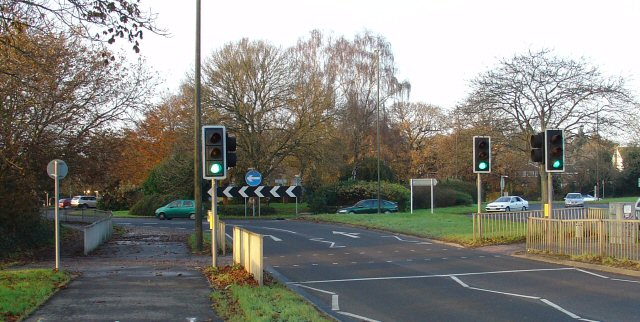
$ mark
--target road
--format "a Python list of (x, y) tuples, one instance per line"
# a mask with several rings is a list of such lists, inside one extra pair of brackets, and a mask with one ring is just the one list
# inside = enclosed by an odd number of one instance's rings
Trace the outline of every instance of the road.
[[(343, 321), (422, 321), (427, 320), (472, 321), (631, 321), (640, 316), (640, 307), (637, 303), (637, 295), (640, 291), (640, 279), (607, 273), (596, 272), (534, 261), (478, 250), (462, 248), (429, 240), (349, 227), (298, 221), (229, 221), (227, 221), (229, 235), (232, 225), (239, 225), (265, 236), (264, 257), (268, 270), (327, 312)], [(167, 229), (193, 229), (193, 222), (186, 220), (159, 221), (118, 219), (120, 224), (149, 225)]]

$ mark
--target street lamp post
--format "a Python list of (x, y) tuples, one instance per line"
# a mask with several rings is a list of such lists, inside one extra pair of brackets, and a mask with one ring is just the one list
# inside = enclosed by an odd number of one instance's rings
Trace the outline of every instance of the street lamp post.
[(381, 189), (380, 166), (380, 119), (379, 121), (380, 115), (380, 54), (379, 49), (374, 50), (376, 54), (377, 68), (377, 97), (376, 110), (377, 114), (376, 119), (376, 124), (377, 130), (376, 134), (377, 140), (377, 204), (378, 202), (377, 213), (380, 214), (381, 212)]

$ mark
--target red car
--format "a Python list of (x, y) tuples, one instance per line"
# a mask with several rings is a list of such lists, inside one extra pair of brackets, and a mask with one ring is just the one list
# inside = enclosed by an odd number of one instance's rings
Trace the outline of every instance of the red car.
[(69, 208), (71, 207), (71, 198), (64, 198), (59, 200), (58, 206), (60, 209)]

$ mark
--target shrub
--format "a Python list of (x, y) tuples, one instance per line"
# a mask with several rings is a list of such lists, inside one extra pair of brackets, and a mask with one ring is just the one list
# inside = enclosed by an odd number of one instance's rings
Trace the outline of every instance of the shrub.
[[(219, 215), (226, 216), (245, 216), (245, 205), (231, 204), (229, 205), (218, 205), (218, 209)], [(273, 215), (277, 213), (276, 209), (272, 207), (261, 205), (260, 210), (260, 215)], [(248, 206), (247, 213), (251, 216), (253, 212), (252, 208)], [(258, 213), (258, 209), (256, 205), (256, 216)]]
[[(322, 212), (332, 212), (339, 206), (351, 205), (362, 199), (373, 199), (377, 198), (378, 187), (377, 182), (355, 181), (349, 181), (338, 183), (318, 189), (310, 198), (309, 206), (312, 211), (317, 213)], [(393, 201), (398, 203), (399, 211), (404, 211), (407, 207), (410, 201), (410, 191), (401, 185), (387, 182), (381, 182), (380, 190), (382, 199)]]
[(155, 216), (155, 210), (160, 207), (165, 205), (171, 201), (180, 198), (170, 195), (164, 195), (154, 194), (150, 195), (146, 195), (130, 208), (130, 215), (141, 216)]

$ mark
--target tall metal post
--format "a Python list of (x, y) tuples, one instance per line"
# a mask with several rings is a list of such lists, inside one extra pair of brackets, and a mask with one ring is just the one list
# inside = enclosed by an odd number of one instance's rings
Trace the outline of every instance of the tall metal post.
[(381, 148), (380, 137), (380, 91), (380, 54), (379, 49), (376, 49), (377, 59), (376, 57), (377, 65), (377, 101), (376, 108), (377, 114), (376, 123), (377, 131), (376, 135), (377, 139), (377, 192), (378, 207), (377, 212), (379, 215), (381, 212), (381, 188), (380, 165), (380, 152)]
[(548, 182), (547, 184), (548, 198), (549, 219), (553, 219), (552, 208), (553, 210), (553, 190), (552, 173), (548, 172), (547, 174), (547, 178)]
[(202, 212), (202, 172), (201, 159), (202, 155), (201, 146), (202, 141), (201, 134), (201, 85), (200, 81), (201, 75), (200, 57), (201, 43), (201, 0), (196, 0), (196, 31), (195, 66), (195, 77), (194, 128), (194, 188), (195, 210), (195, 225), (196, 247), (197, 251), (202, 251), (203, 247)]
[(55, 227), (54, 231), (55, 235), (55, 270), (57, 271), (59, 270), (60, 254), (60, 249), (59, 214), (58, 204), (59, 196), (59, 189), (58, 166), (58, 161), (54, 159), (54, 178), (55, 176), (54, 185), (55, 202), (54, 211), (54, 223)]
[(477, 212), (478, 214), (481, 213), (481, 178), (480, 173), (477, 173)]
[(212, 263), (212, 267), (217, 267), (217, 231), (218, 227), (217, 200), (217, 184), (215, 179), (212, 179), (212, 187), (213, 191), (212, 202), (211, 235), (211, 241)]

